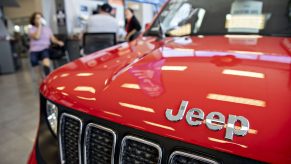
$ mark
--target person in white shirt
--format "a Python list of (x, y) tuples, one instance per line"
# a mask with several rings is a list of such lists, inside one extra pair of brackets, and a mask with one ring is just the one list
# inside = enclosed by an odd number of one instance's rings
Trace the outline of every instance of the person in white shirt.
[(117, 36), (119, 28), (117, 20), (110, 14), (112, 10), (112, 6), (107, 3), (104, 3), (99, 9), (99, 14), (94, 15), (90, 16), (87, 22), (87, 26), (85, 31), (88, 33), (103, 33), (101, 32), (108, 33), (116, 33)]

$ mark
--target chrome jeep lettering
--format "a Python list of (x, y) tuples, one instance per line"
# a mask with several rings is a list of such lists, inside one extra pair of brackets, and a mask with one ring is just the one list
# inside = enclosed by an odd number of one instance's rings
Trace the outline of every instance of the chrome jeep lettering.
[(168, 120), (176, 122), (182, 120), (184, 115), (189, 102), (187, 101), (182, 101), (182, 102), (179, 109), (178, 113), (175, 117), (172, 113), (173, 113), (173, 110), (171, 109), (167, 109), (166, 112), (166, 116)]
[[(227, 127), (226, 125), (226, 134), (225, 138), (231, 140), (233, 140), (233, 136), (234, 134), (240, 136), (244, 136), (248, 133), (249, 127), (249, 122), (245, 117), (241, 116), (229, 115)], [(236, 129), (235, 127), (235, 123), (238, 121), (240, 121), (241, 125), (241, 127), (240, 129)]]
[[(218, 112), (212, 112), (208, 114), (206, 118), (206, 126), (210, 129), (216, 131), (220, 130), (224, 127), (225, 121), (225, 116), (222, 114)], [(215, 118), (216, 115), (219, 118)]]
[[(250, 125), (249, 120), (242, 116), (238, 116), (230, 114), (228, 117), (227, 124), (225, 117), (222, 113), (218, 112), (210, 112), (206, 117), (206, 123), (205, 123), (208, 129), (215, 131), (219, 131), (223, 129), (226, 124), (226, 130), (225, 139), (232, 140), (233, 140), (234, 135), (239, 136), (244, 136), (247, 134), (250, 127)], [(202, 124), (205, 116), (205, 114), (203, 110), (198, 108), (192, 108), (187, 112), (186, 117), (186, 121), (188, 125), (193, 126), (198, 126)], [(167, 109), (165, 113), (168, 120), (175, 122), (181, 121), (182, 120), (184, 116), (189, 102), (183, 100), (180, 106), (178, 113), (174, 117), (172, 109)], [(235, 125), (238, 122), (240, 122), (241, 126), (236, 128)]]
[[(204, 117), (205, 114), (204, 113), (201, 109), (195, 108), (192, 109), (187, 112), (186, 119), (187, 123), (191, 126), (197, 126), (202, 124)], [(197, 120), (193, 121), (193, 119), (194, 118)], [(197, 114), (194, 114), (195, 113)]]

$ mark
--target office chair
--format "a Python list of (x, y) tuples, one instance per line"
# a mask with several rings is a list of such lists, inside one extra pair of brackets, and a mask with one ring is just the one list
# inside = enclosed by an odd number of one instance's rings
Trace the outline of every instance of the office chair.
[(114, 33), (85, 33), (83, 37), (83, 50), (85, 55), (90, 54), (99, 50), (101, 50), (112, 46), (116, 44), (116, 34)]

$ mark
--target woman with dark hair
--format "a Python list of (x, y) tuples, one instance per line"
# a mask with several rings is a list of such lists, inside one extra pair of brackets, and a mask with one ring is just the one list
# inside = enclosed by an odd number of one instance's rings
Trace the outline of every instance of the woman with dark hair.
[(127, 31), (126, 39), (127, 41), (131, 41), (135, 39), (139, 34), (141, 30), (141, 26), (139, 22), (135, 16), (134, 13), (133, 9), (128, 8), (125, 10), (126, 22), (125, 20), (126, 24), (126, 33)]
[(34, 12), (36, 13), (33, 13), (30, 19), (31, 28), (29, 29), (30, 45), (30, 59), (32, 67), (36, 70), (36, 72), (40, 71), (39, 65), (39, 61), (42, 61), (42, 63), (45, 75), (48, 75), (50, 72), (49, 48), (51, 41), (56, 44), (60, 46), (64, 46), (64, 43), (56, 38), (53, 34), (50, 28), (47, 26), (42, 14), (42, 13), (38, 12)]

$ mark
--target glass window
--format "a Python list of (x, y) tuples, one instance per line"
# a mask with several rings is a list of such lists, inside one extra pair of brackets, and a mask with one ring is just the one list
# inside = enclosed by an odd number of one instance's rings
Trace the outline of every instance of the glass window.
[(171, 0), (160, 14), (151, 28), (145, 35), (158, 35), (161, 28), (163, 33), (167, 36), (201, 35), (210, 35), (233, 34), (254, 34), (278, 36), (291, 36), (291, 15), (290, 17), (291, 9), (291, 0)]

